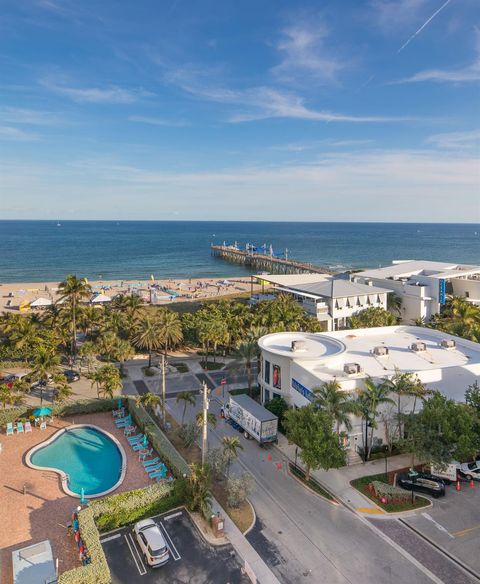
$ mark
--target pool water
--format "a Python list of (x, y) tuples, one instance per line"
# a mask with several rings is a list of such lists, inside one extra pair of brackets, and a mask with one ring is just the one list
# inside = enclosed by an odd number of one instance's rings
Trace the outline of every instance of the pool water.
[(93, 496), (112, 489), (120, 479), (123, 460), (122, 454), (114, 441), (106, 434), (92, 427), (86, 426), (73, 427), (62, 433), (50, 443), (36, 451), (30, 456), (30, 461), (34, 466), (60, 470), (68, 475), (68, 486), (69, 490), (80, 496), (82, 487), (85, 495)]

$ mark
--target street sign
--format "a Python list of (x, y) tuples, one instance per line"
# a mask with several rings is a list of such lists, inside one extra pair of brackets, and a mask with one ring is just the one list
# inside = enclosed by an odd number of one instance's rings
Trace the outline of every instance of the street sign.
[(222, 378), (220, 382), (222, 384), (220, 385), (225, 385), (227, 383), (227, 379), (226, 378)]

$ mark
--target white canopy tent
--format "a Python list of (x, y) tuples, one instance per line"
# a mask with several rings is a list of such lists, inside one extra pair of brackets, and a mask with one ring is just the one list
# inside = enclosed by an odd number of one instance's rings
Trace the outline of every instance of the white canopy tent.
[(98, 293), (93, 296), (90, 301), (92, 304), (103, 303), (111, 302), (112, 298), (102, 293)]
[(50, 306), (53, 304), (52, 300), (46, 298), (40, 297), (30, 303), (31, 308), (32, 307), (45, 307)]

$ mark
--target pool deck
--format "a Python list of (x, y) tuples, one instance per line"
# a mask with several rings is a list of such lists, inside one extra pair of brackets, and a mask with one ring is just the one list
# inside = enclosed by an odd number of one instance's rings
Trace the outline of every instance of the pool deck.
[(51, 471), (38, 470), (27, 467), (25, 463), (25, 455), (30, 448), (44, 441), (60, 429), (75, 423), (90, 423), (98, 426), (114, 435), (123, 445), (127, 459), (127, 468), (124, 481), (112, 494), (146, 486), (153, 483), (146, 474), (136, 455), (129, 446), (123, 432), (115, 427), (111, 413), (107, 412), (77, 416), (73, 418), (57, 419), (44, 432), (35, 427), (31, 433), (6, 437), (4, 427), (0, 436), (2, 447), (0, 458), (0, 584), (11, 584), (12, 580), (11, 552), (15, 549), (33, 544), (47, 539), (51, 541), (54, 558), (59, 558), (59, 573), (80, 565), (73, 538), (68, 536), (65, 526), (79, 501), (65, 494), (61, 487), (59, 474)]

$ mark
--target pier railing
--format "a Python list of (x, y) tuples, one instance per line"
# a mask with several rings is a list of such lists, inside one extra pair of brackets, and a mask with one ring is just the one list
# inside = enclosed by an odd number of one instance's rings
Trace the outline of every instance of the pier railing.
[(312, 273), (333, 274), (334, 272), (328, 268), (296, 260), (276, 257), (272, 254), (263, 253), (259, 253), (251, 249), (245, 250), (238, 249), (234, 246), (211, 244), (211, 252), (213, 256), (230, 262), (242, 264), (253, 268), (258, 271), (266, 271), (272, 273), (290, 274), (301, 273)]

